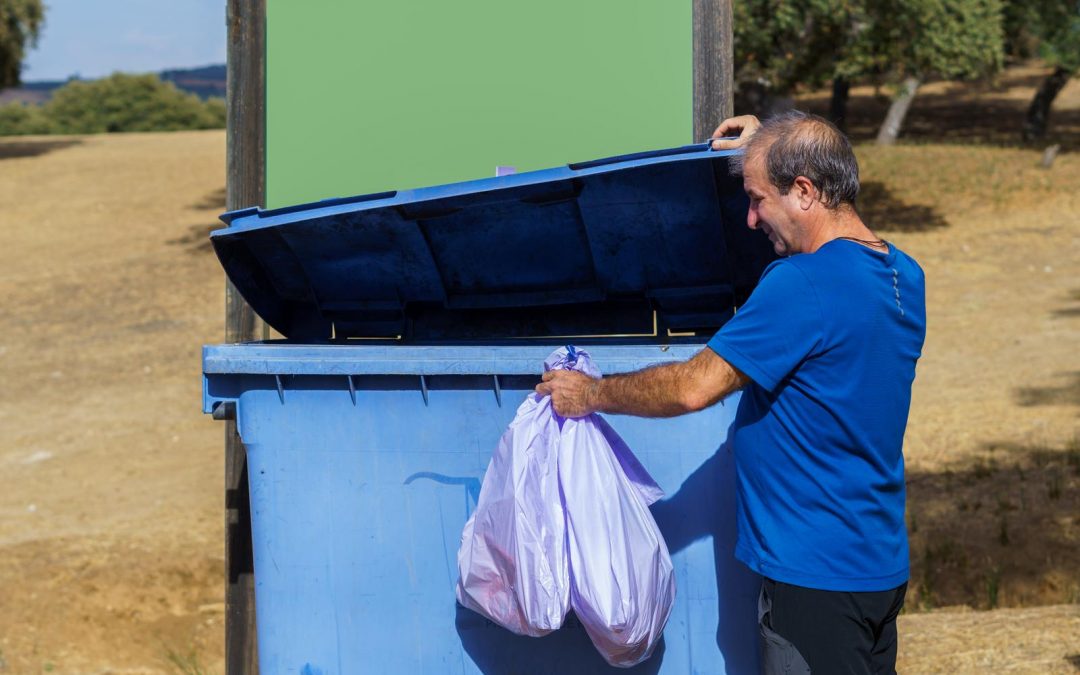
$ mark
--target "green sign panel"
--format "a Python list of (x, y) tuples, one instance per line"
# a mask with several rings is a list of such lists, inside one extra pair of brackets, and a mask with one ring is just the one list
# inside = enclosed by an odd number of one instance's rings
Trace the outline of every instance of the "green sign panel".
[(267, 0), (267, 206), (275, 207), (325, 198), (445, 183), (495, 175), (497, 165), (524, 171), (606, 156), (684, 144), (692, 140), (692, 6), (690, 0), (467, 0), (309, 1)]

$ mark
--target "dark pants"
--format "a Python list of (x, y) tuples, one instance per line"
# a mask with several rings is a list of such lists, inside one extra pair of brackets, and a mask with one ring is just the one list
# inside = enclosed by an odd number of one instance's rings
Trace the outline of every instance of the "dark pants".
[(897, 651), (896, 618), (904, 602), (907, 583), (893, 590), (877, 592), (843, 592), (816, 590), (774, 581), (766, 578), (763, 582), (759, 603), (759, 624), (763, 647), (762, 672), (766, 675), (778, 675), (812, 673), (819, 675), (894, 674)]

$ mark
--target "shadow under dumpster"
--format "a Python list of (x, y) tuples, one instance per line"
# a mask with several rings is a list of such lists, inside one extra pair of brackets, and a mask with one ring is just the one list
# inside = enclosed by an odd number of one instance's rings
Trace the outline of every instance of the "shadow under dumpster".
[(509, 673), (536, 675), (590, 675), (598, 673), (626, 673), (648, 675), (658, 673), (663, 661), (664, 643), (662, 639), (651, 657), (645, 662), (629, 669), (615, 668), (608, 665), (593, 646), (584, 628), (573, 613), (568, 615), (561, 629), (542, 638), (515, 635), (460, 604), (457, 606), (456, 627), (463, 646), (478, 668), (486, 675), (503, 675)]

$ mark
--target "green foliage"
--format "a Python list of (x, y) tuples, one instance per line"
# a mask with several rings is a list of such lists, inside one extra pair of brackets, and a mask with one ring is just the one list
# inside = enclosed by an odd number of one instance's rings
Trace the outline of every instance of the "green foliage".
[(834, 76), (836, 62), (854, 30), (853, 22), (858, 12), (858, 3), (845, 0), (808, 0), (804, 2), (768, 0), (733, 0), (734, 61), (737, 69), (736, 80), (742, 83), (755, 83), (779, 92), (788, 92), (797, 84), (818, 86)]
[(11, 103), (0, 107), (0, 136), (17, 135), (49, 134), (55, 132), (55, 126), (40, 106), (28, 105), (17, 103)]
[(57, 90), (50, 101), (41, 107), (16, 103), (0, 106), (0, 136), (34, 134), (83, 134), (107, 132), (152, 131), (223, 128), (226, 122), (225, 100), (217, 98), (203, 102), (196, 96), (180, 91), (171, 83), (162, 82), (156, 75), (128, 75), (119, 73), (98, 81), (72, 81)]
[(227, 119), (227, 111), (224, 98), (216, 97), (207, 99), (204, 104), (208, 115), (212, 122), (210, 128), (225, 128)]
[(218, 128), (224, 125), (223, 105), (219, 103), (206, 104), (195, 96), (181, 91), (172, 84), (163, 82), (156, 75), (132, 75), (117, 73), (107, 78), (90, 82), (73, 81), (58, 89), (45, 107), (45, 112), (61, 133), (83, 134), (88, 133), (135, 131), (163, 131), (189, 129)]
[(18, 84), (22, 61), (28, 47), (34, 46), (44, 22), (44, 7), (41, 0), (0, 0), (0, 89)]
[(866, 13), (856, 18), (857, 30), (852, 34), (850, 42), (838, 65), (838, 70), (849, 77), (874, 76), (895, 82), (907, 77), (926, 78), (936, 76), (948, 79), (973, 79), (993, 74), (1002, 68), (1004, 56), (1003, 14), (1001, 0), (864, 0), (861, 9)]
[(1080, 71), (1080, 0), (1008, 0), (1004, 10), (1005, 24), (1005, 35), (1009, 54), (1023, 59), (1039, 53), (1051, 66), (1060, 67), (1075, 73)]
[(1051, 9), (1039, 18), (1041, 43), (1040, 52), (1050, 65), (1063, 68), (1074, 73), (1080, 72), (1080, 2), (1074, 0), (1073, 2), (1044, 3), (1053, 5)]
[[(1010, 0), (1006, 0), (1003, 9), (1003, 26), (1006, 57), (1014, 59), (1027, 59), (1037, 55), (1039, 47), (1039, 39), (1033, 26), (1036, 22), (1039, 15), (1038, 7), (1044, 0)], [(1045, 0), (1052, 3), (1057, 0)]]
[(1002, 0), (733, 0), (736, 76), (738, 83), (757, 82), (779, 92), (789, 91), (797, 84), (816, 86), (837, 76), (851, 80), (868, 77), (881, 81), (898, 82), (909, 76), (957, 79), (982, 77), (998, 70), (1003, 62)]

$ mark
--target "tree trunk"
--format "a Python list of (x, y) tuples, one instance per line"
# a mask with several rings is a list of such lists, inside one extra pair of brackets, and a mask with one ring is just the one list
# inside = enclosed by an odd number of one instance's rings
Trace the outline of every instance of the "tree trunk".
[(879, 130), (876, 140), (878, 145), (890, 145), (894, 144), (899, 134), (908, 111), (921, 83), (920, 79), (916, 77), (908, 77), (903, 81), (899, 94), (891, 104), (885, 120)]
[(833, 78), (832, 89), (832, 93), (830, 104), (829, 118), (842, 132), (847, 133), (847, 108), (849, 97), (850, 82), (846, 78), (840, 77)]
[(1049, 113), (1053, 102), (1058, 94), (1068, 82), (1072, 73), (1063, 67), (1057, 67), (1051, 74), (1047, 76), (1036, 93), (1028, 109), (1022, 132), (1022, 140), (1029, 141), (1043, 138), (1046, 133)]

